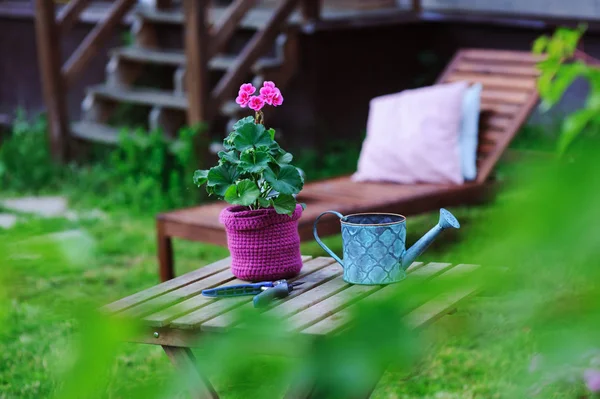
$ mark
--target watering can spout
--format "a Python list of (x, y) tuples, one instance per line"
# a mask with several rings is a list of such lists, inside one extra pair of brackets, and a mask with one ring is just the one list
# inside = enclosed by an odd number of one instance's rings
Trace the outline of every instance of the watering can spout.
[(440, 218), (438, 224), (435, 226), (422, 237), (409, 249), (405, 251), (402, 257), (402, 268), (406, 270), (414, 261), (417, 257), (423, 253), (427, 248), (437, 237), (443, 230), (450, 228), (460, 228), (460, 224), (456, 218), (448, 211), (442, 208), (440, 211)]

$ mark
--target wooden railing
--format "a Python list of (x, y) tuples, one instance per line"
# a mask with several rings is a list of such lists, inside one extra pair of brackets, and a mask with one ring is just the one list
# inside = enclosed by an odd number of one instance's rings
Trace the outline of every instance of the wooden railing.
[[(241, 21), (255, 4), (257, 0), (234, 0), (218, 24), (210, 29), (207, 16), (209, 0), (184, 0), (185, 30), (184, 36), (186, 59), (186, 88), (189, 106), (187, 119), (190, 125), (211, 120), (219, 105), (234, 94), (235, 88), (250, 71), (252, 66), (272, 45), (291, 13), (300, 4), (305, 21), (317, 21), (320, 17), (321, 0), (280, 0), (264, 27), (258, 30), (243, 50), (232, 67), (224, 75), (212, 91), (208, 87), (208, 63), (213, 56), (223, 51)], [(37, 49), (45, 102), (49, 121), (51, 151), (56, 161), (64, 161), (68, 158), (69, 134), (69, 121), (66, 103), (66, 93), (71, 88), (97, 53), (107, 42), (122, 19), (138, 1), (134, 0), (115, 0), (102, 21), (97, 24), (62, 66), (60, 38), (69, 33), (91, 1), (87, 0), (71, 0), (56, 18), (55, 2), (46, 0), (35, 0)], [(157, 8), (169, 8), (171, 0), (157, 0)]]
[(91, 31), (68, 59), (65, 64), (61, 65), (61, 37), (68, 34), (78, 20), (81, 14), (89, 4), (89, 0), (73, 0), (64, 7), (57, 19), (54, 2), (46, 0), (35, 0), (37, 49), (40, 70), (42, 78), (43, 93), (47, 110), (50, 134), (50, 143), (52, 154), (57, 161), (64, 161), (68, 154), (69, 121), (66, 103), (66, 94), (68, 90), (79, 77), (87, 65), (108, 40), (116, 27), (131, 8), (136, 4), (137, 0), (116, 0), (112, 5), (106, 17)]

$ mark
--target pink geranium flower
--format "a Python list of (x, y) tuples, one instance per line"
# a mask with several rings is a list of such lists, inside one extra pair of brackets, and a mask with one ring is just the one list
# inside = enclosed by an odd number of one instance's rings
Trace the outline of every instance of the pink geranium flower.
[(276, 92), (277, 89), (273, 87), (269, 86), (263, 86), (260, 90), (260, 97), (263, 98), (264, 102), (270, 105), (274, 104), (273, 103), (273, 97), (275, 96)]
[(245, 92), (242, 92), (240, 89), (240, 92), (238, 96), (235, 101), (239, 105), (243, 108), (245, 108), (248, 104), (250, 100), (251, 96)]
[(276, 88), (272, 100), (272, 105), (276, 107), (282, 105), (282, 104), (284, 100), (282, 95), (281, 94), (280, 90)]
[(270, 81), (266, 81), (263, 83), (263, 87), (269, 87), (275, 89), (276, 87), (274, 82)]
[(256, 88), (250, 83), (246, 83), (241, 85), (239, 90), (239, 94), (245, 93), (249, 96), (255, 93), (256, 92)]
[(252, 96), (249, 101), (248, 104), (249, 108), (253, 110), (258, 112), (259, 111), (263, 108), (265, 103), (264, 99), (259, 96)]
[(596, 393), (600, 392), (600, 370), (594, 369), (587, 369), (584, 373), (584, 379), (587, 387), (591, 392)]

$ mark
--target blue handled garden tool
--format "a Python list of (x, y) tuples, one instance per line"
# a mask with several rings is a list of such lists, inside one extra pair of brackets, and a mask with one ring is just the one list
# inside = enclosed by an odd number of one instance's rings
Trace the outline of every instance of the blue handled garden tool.
[(288, 283), (286, 279), (269, 282), (264, 282), (227, 286), (203, 290), (202, 293), (203, 296), (219, 298), (234, 297), (248, 295), (254, 295), (253, 302), (255, 308), (265, 307), (275, 299), (279, 299), (287, 297), (293, 291), (294, 287), (300, 286), (304, 282), (298, 282)]

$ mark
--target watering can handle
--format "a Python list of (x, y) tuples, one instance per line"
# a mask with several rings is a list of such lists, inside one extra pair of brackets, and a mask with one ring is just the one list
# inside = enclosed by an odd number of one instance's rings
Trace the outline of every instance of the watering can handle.
[(344, 217), (343, 215), (338, 212), (334, 211), (326, 211), (319, 215), (316, 219), (313, 226), (313, 234), (317, 243), (334, 259), (343, 267), (344, 267), (342, 260), (329, 248), (325, 245), (319, 237), (317, 231), (317, 225), (321, 217), (327, 214), (332, 214), (336, 216), (341, 219)]

